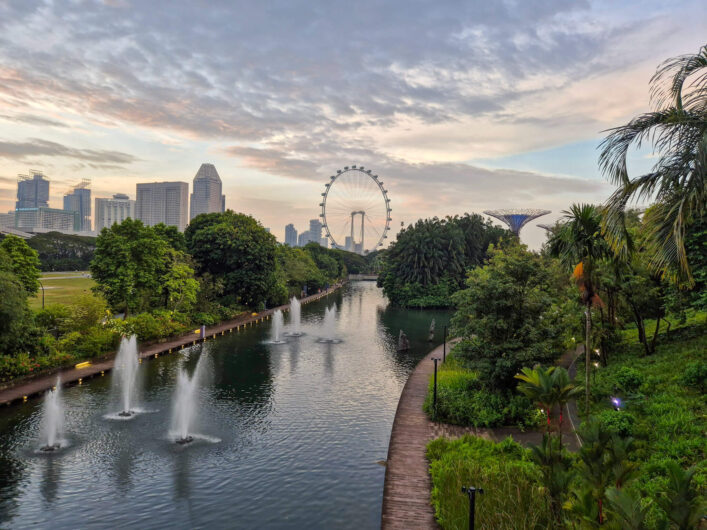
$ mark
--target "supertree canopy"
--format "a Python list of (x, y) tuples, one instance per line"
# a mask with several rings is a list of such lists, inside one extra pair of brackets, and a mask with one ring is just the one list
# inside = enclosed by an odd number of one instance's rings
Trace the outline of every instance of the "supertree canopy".
[(484, 211), (484, 214), (491, 216), (507, 224), (511, 231), (518, 235), (523, 226), (532, 220), (547, 214), (552, 213), (548, 210), (536, 209), (499, 209), (501, 210)]

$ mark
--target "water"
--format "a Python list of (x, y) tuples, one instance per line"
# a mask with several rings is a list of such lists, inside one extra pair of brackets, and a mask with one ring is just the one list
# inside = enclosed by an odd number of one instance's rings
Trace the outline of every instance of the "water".
[(272, 321), (272, 332), (271, 330), (272, 337), (270, 341), (268, 341), (272, 344), (283, 344), (287, 341), (282, 340), (283, 319), (283, 315), (281, 310), (278, 309), (274, 311)]
[(336, 318), (336, 305), (331, 306), (326, 308), (323, 322), (320, 333), (321, 337), (317, 341), (321, 343), (335, 343), (342, 342), (337, 338), (336, 331), (336, 327), (337, 323)]
[(122, 339), (119, 348), (115, 361), (114, 372), (112, 378), (115, 392), (119, 398), (121, 410), (117, 413), (117, 417), (127, 418), (133, 416), (137, 410), (137, 400), (138, 390), (137, 386), (139, 365), (137, 339), (135, 335)]
[(44, 402), (42, 417), (42, 442), (40, 448), (41, 451), (48, 452), (58, 450), (66, 445), (65, 441), (62, 437), (64, 430), (64, 412), (61, 397), (61, 381), (58, 377), (55, 388), (46, 392)]
[(174, 394), (171, 427), (169, 433), (169, 438), (180, 444), (191, 443), (198, 434), (196, 430), (196, 421), (200, 406), (200, 387), (204, 382), (204, 374), (207, 356), (203, 353), (199, 358), (194, 372), (190, 377), (185, 367), (180, 368), (177, 375), (177, 382)]
[[(67, 447), (48, 455), (37, 451), (41, 439), (42, 399), (0, 409), (0, 528), (266, 528), (363, 529), (379, 527), (385, 468), (376, 462), (386, 459), (389, 436), (400, 393), (411, 369), (434, 346), (427, 342), (430, 320), (435, 317), (439, 331), (447, 321), (446, 313), (391, 309), (373, 282), (356, 282), (322, 300), (302, 307), (301, 331), (307, 334), (284, 345), (264, 344), (271, 337), (272, 320), (185, 350), (143, 362), (140, 366), (141, 394), (139, 406), (154, 413), (136, 415), (129, 421), (114, 421), (102, 417), (113, 401), (111, 372), (62, 390)], [(195, 441), (179, 446), (170, 435), (173, 399), (180, 369), (193, 375), (201, 358), (207, 361), (198, 389), (194, 426), (186, 429)], [(338, 317), (336, 331), (341, 344), (317, 344), (327, 306), (336, 304)], [(411, 343), (409, 352), (396, 352), (399, 329), (404, 329)]]
[(285, 334), (291, 336), (297, 337), (302, 335), (301, 328), (301, 303), (296, 297), (292, 297), (290, 301), (290, 331)]

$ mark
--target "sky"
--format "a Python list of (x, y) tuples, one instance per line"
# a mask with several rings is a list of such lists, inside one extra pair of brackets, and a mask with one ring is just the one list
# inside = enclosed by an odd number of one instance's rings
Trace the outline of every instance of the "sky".
[[(304, 231), (309, 220), (318, 216), (323, 186), (337, 169), (356, 164), (371, 168), (385, 183), (391, 203), (394, 232), (419, 218), (518, 207), (540, 208), (553, 211), (536, 222), (553, 223), (572, 202), (603, 202), (614, 189), (597, 170), (598, 146), (606, 131), (649, 109), (649, 79), (662, 60), (696, 52), (707, 43), (707, 11), (699, 1), (514, 0), (510, 1), (325, 0), (213, 1), (157, 0), (0, 0), (0, 212), (14, 209), (17, 175), (40, 169), (51, 179), (51, 206), (60, 207), (62, 194), (85, 177), (91, 180), (94, 198), (125, 192), (134, 198), (136, 182), (191, 181), (202, 162), (214, 163), (223, 181), (227, 208), (254, 215), (282, 241), (287, 222)], [(634, 175), (650, 169), (653, 154), (646, 150), (633, 153), (629, 168)], [(532, 222), (522, 233), (523, 242), (538, 249), (546, 234)]]

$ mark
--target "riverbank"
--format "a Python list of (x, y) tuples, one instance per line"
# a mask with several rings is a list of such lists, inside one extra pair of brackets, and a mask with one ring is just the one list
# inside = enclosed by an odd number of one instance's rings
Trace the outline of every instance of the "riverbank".
[[(112, 352), (101, 360), (90, 364), (82, 368), (70, 367), (59, 368), (47, 374), (28, 380), (24, 379), (8, 385), (0, 391), (0, 405), (9, 405), (15, 402), (25, 401), (53, 387), (56, 383), (57, 377), (61, 377), (62, 385), (82, 384), (83, 380), (93, 377), (102, 376), (113, 368), (116, 352)], [(206, 328), (205, 337), (193, 332), (165, 340), (167, 341), (145, 345), (138, 350), (140, 359), (156, 358), (164, 354), (169, 354), (198, 343), (214, 339), (227, 333), (238, 332), (242, 327), (251, 326), (269, 319), (276, 310), (289, 311), (289, 304), (280, 306), (257, 313), (246, 315)], [(345, 283), (339, 283), (322, 292), (300, 299), (302, 305), (321, 299), (342, 287)]]

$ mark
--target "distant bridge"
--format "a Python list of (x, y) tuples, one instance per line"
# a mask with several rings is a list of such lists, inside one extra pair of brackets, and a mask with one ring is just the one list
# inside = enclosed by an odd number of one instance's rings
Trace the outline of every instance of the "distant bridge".
[(379, 275), (375, 274), (349, 274), (348, 279), (350, 281), (377, 281)]

